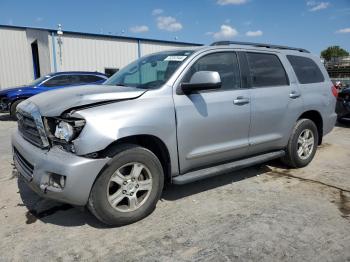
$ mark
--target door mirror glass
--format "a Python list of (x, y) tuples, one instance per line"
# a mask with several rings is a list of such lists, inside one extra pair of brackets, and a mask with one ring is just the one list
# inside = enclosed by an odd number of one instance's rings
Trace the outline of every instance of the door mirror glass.
[(189, 82), (185, 82), (181, 84), (181, 88), (183, 92), (183, 93), (188, 94), (196, 91), (213, 89), (217, 89), (221, 87), (221, 79), (219, 73), (214, 71), (198, 71), (193, 74)]

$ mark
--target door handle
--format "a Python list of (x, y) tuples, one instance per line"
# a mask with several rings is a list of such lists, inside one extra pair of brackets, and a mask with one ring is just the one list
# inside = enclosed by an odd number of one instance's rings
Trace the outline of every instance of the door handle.
[(291, 91), (291, 93), (289, 95), (290, 98), (295, 99), (301, 96), (301, 94), (299, 92), (295, 91)]
[(237, 98), (233, 100), (233, 104), (237, 105), (241, 105), (249, 103), (249, 98), (244, 97), (242, 96), (238, 96)]

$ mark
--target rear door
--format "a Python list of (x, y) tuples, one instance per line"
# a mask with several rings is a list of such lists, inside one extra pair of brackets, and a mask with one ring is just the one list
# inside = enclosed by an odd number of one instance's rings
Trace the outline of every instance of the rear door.
[(327, 72), (324, 66), (318, 58), (308, 54), (302, 54), (303, 56), (299, 55), (287, 55), (287, 58), (292, 66), (298, 80), (304, 103), (305, 111), (313, 110), (321, 114), (323, 125), (323, 134), (318, 134), (321, 136), (331, 131), (335, 123), (336, 118), (335, 107), (336, 100), (331, 91), (333, 84), (330, 80)]
[(176, 113), (179, 159), (180, 169), (181, 173), (207, 166), (213, 165), (244, 156), (248, 153), (248, 139), (250, 119), (250, 98), (249, 89), (242, 88), (240, 73), (237, 54), (231, 51), (224, 52), (212, 52), (203, 54), (198, 58), (192, 62), (180, 78), (182, 82), (188, 82), (193, 74), (198, 71), (215, 71), (220, 74), (222, 85), (220, 89), (214, 90), (199, 91), (190, 95), (178, 94), (174, 90), (174, 100)]
[(284, 55), (277, 53), (246, 52), (247, 63), (249, 68), (251, 92), (251, 125), (249, 137), (250, 147), (250, 154), (255, 154), (281, 148), (286, 145), (292, 129), (295, 124), (296, 120), (301, 113), (303, 105), (300, 91), (290, 66)]

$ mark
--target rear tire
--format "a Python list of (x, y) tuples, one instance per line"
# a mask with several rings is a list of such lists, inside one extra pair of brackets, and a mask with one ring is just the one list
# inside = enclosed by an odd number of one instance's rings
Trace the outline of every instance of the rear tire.
[(293, 130), (287, 145), (286, 151), (286, 155), (282, 158), (282, 162), (290, 167), (295, 168), (299, 168), (307, 166), (312, 160), (316, 152), (318, 141), (319, 134), (316, 126), (314, 122), (308, 119), (300, 119), (296, 124)]
[(22, 103), (20, 102), (24, 101), (24, 99), (19, 99), (21, 100), (17, 100), (11, 104), (10, 109), (10, 116), (13, 120), (17, 120), (16, 111), (16, 109), (19, 103)]
[(164, 180), (162, 165), (156, 156), (148, 149), (135, 145), (122, 145), (122, 151), (116, 150), (117, 154), (112, 158), (107, 167), (96, 180), (91, 191), (88, 203), (89, 210), (102, 222), (111, 226), (121, 226), (133, 223), (142, 219), (149, 215), (154, 210), (163, 190)]

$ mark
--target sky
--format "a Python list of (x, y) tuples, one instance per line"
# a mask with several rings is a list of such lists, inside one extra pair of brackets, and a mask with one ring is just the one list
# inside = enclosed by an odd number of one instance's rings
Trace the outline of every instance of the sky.
[(0, 24), (20, 26), (39, 27), (56, 29), (58, 23), (62, 24), (62, 30), (117, 35), (208, 44), (218, 40), (244, 41), (277, 44), (305, 48), (316, 54), (330, 45), (338, 45), (350, 52), (350, 0), (186, 0), (130, 0), (126, 1), (118, 0), (104, 0), (96, 1), (68, 0), (52, 1), (34, 0), (30, 1), (18, 0), (0, 0)]

